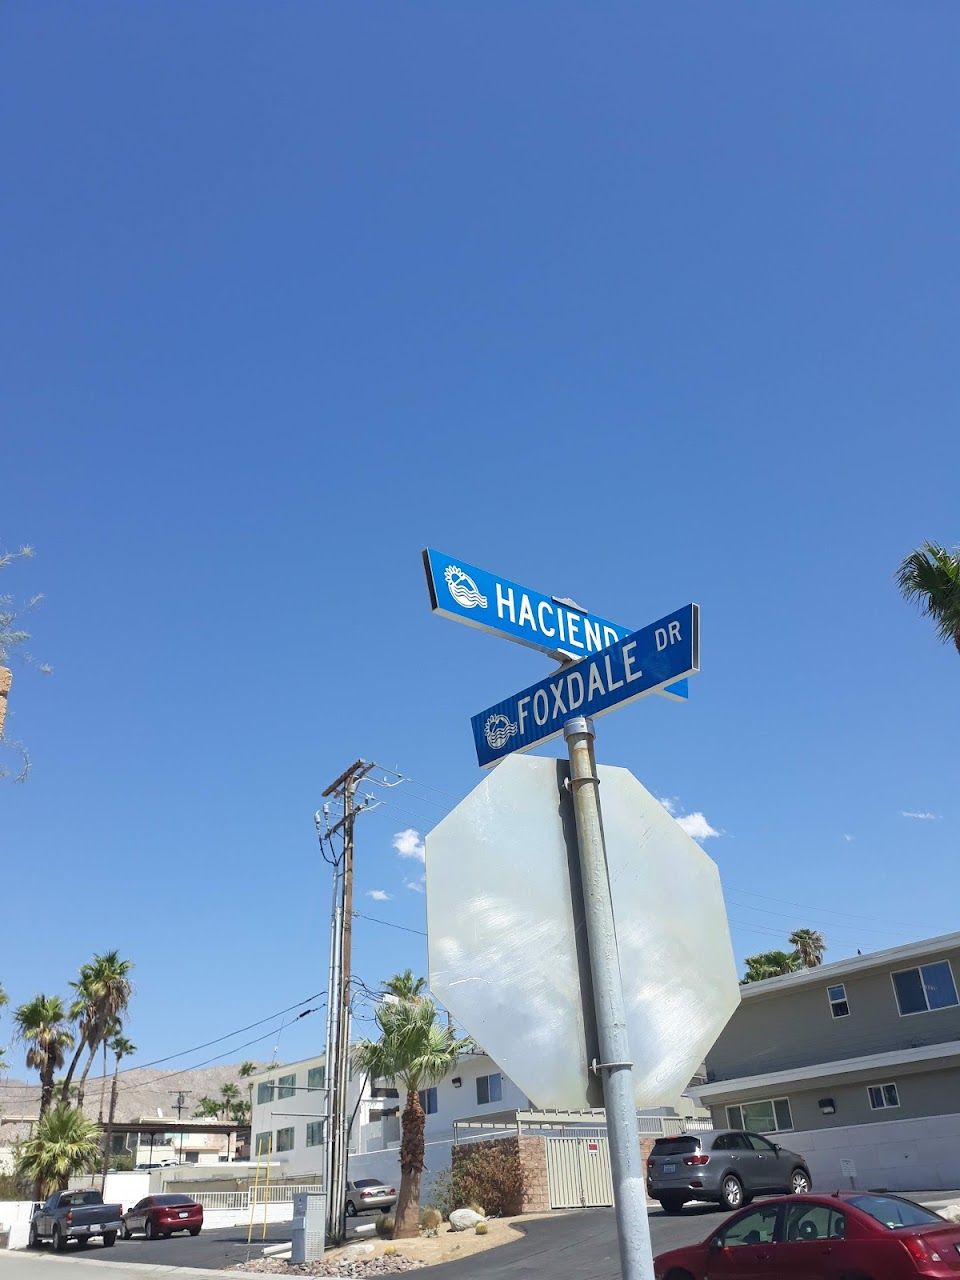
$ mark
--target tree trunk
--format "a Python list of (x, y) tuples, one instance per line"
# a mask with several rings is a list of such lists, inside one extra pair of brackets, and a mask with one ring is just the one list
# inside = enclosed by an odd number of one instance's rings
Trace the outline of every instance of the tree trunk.
[(39, 1115), (41, 1120), (51, 1105), (53, 1093), (53, 1063), (51, 1058), (44, 1066), (40, 1076), (41, 1084), (40, 1107)]
[(89, 1054), (78, 1084), (77, 1109), (82, 1111), (85, 1092), (85, 1086), (96, 1052), (99, 1043), (95, 1041), (89, 1048)]
[(102, 1042), (103, 1060), (101, 1084), (98, 1119), (98, 1123), (102, 1125), (103, 1123), (104, 1105), (106, 1093), (107, 1065), (107, 1041), (105, 1037)]
[(419, 1230), (420, 1197), (425, 1148), (425, 1116), (417, 1090), (407, 1090), (407, 1104), (402, 1115), (402, 1136), (400, 1157), (401, 1169), (400, 1187), (395, 1213), (394, 1239), (417, 1238)]
[(119, 1056), (115, 1063), (115, 1069), (112, 1082), (108, 1120), (106, 1128), (104, 1156), (102, 1172), (105, 1178), (109, 1170), (109, 1163), (111, 1155), (113, 1132), (118, 1091)]
[(61, 1087), (60, 1100), (65, 1103), (69, 1101), (69, 1090), (81, 1055), (86, 1043), (85, 1039), (81, 1038), (74, 1055), (69, 1065), (68, 1070)]

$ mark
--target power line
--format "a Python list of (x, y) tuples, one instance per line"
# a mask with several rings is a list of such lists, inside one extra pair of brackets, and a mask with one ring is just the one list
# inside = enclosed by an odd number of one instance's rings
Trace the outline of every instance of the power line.
[(354, 910), (353, 915), (365, 920), (398, 930), (418, 935), (424, 937), (428, 937), (426, 931), (416, 929), (380, 919), (375, 917), (372, 917)]

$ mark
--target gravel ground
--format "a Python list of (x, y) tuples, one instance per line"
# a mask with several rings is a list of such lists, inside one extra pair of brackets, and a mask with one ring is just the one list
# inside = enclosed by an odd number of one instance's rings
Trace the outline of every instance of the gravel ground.
[(317, 1261), (313, 1263), (294, 1264), (278, 1259), (260, 1259), (241, 1264), (234, 1269), (240, 1272), (294, 1276), (362, 1277), (401, 1273), (423, 1268), (426, 1263), (397, 1255), (360, 1259), (341, 1259), (337, 1261)]

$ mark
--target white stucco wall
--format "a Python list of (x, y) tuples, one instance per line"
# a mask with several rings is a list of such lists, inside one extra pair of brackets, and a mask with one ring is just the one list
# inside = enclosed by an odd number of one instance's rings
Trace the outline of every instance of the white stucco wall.
[(889, 1121), (779, 1134), (777, 1138), (787, 1147), (804, 1155), (808, 1162), (815, 1188), (821, 1190), (849, 1189), (852, 1183), (841, 1172), (840, 1159), (853, 1160), (857, 1175), (854, 1185), (859, 1190), (884, 1188), (891, 1191), (950, 1190), (960, 1188), (960, 1113), (900, 1121)]

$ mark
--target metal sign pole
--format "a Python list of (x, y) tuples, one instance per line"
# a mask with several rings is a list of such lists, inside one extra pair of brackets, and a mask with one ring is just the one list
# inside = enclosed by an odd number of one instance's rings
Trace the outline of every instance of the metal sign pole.
[(621, 975), (602, 824), (598, 779), (594, 749), (595, 734), (591, 719), (576, 716), (564, 724), (570, 767), (570, 778), (577, 833), (586, 924), (601, 1060), (597, 1066), (602, 1080), (623, 1280), (653, 1280), (654, 1276), (643, 1163), (641, 1153)]

